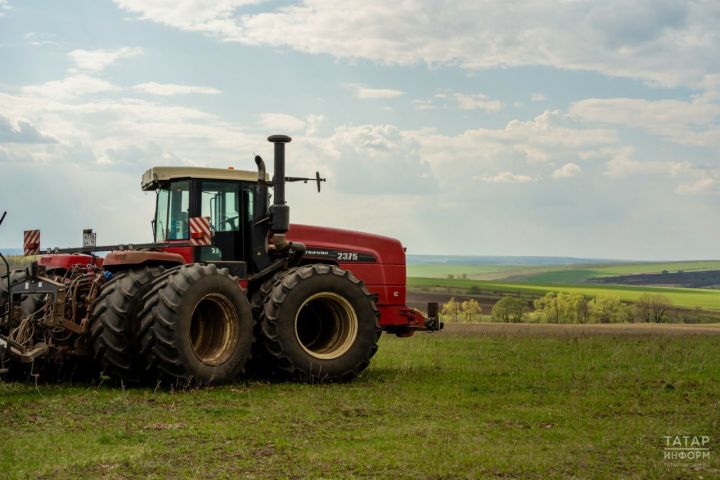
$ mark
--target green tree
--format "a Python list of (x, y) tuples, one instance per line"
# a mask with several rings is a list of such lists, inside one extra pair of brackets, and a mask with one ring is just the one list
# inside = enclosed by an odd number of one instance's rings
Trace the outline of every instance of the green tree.
[(463, 301), (461, 305), (461, 311), (464, 318), (467, 322), (472, 322), (476, 316), (482, 313), (482, 309), (480, 305), (477, 300), (473, 299), (468, 299), (470, 300)]
[(444, 320), (457, 322), (459, 310), (460, 306), (453, 296), (448, 302), (444, 303), (441, 310), (441, 314)]
[(493, 319), (497, 321), (502, 321), (506, 323), (513, 322), (517, 323), (524, 321), (527, 313), (529, 309), (525, 301), (519, 298), (512, 296), (503, 296), (493, 307), (491, 313)]
[(588, 308), (591, 321), (598, 323), (617, 323), (629, 321), (629, 311), (627, 306), (623, 304), (619, 298), (615, 296), (600, 296), (592, 299), (588, 303)]
[(549, 292), (543, 297), (539, 298), (534, 301), (534, 305), (536, 310), (546, 322), (555, 323), (585, 323), (588, 319), (588, 301), (583, 295), (576, 293), (563, 293)]

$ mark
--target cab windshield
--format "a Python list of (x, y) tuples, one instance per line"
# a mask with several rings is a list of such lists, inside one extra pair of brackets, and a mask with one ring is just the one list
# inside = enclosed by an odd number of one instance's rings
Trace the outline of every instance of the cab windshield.
[(171, 182), (168, 187), (159, 189), (157, 192), (156, 215), (155, 220), (155, 242), (161, 242), (172, 240), (189, 240), (189, 234), (188, 224), (189, 214), (190, 181), (178, 181), (176, 182)]

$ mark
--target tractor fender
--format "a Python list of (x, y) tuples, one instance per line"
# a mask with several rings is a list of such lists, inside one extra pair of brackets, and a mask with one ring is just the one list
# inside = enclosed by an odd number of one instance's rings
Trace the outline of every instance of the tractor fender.
[(170, 267), (184, 264), (186, 259), (180, 254), (156, 251), (131, 250), (129, 251), (113, 251), (107, 254), (104, 260), (103, 268), (113, 272), (136, 267), (143, 265), (160, 265)]

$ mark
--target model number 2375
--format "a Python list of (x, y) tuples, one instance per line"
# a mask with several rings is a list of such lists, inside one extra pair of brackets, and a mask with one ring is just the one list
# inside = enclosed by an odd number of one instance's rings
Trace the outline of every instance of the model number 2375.
[(340, 261), (357, 261), (358, 259), (358, 253), (354, 252), (337, 252), (337, 260)]

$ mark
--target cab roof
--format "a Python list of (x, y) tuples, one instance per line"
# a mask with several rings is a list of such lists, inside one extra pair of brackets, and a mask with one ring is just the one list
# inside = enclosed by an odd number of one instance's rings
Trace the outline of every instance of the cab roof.
[(159, 188), (161, 184), (174, 180), (189, 179), (228, 180), (255, 182), (258, 180), (258, 174), (254, 171), (198, 167), (153, 167), (145, 172), (142, 177), (141, 186), (143, 191), (154, 190)]

